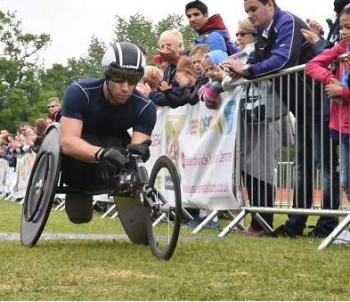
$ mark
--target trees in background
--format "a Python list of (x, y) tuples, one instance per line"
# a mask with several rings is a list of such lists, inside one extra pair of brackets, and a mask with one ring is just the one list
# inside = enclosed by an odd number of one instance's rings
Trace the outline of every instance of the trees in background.
[(117, 16), (116, 17), (116, 22), (114, 27), (115, 41), (125, 41), (133, 43), (144, 49), (147, 55), (147, 59), (152, 58), (155, 53), (158, 46), (157, 42), (160, 35), (163, 31), (170, 29), (177, 29), (182, 33), (184, 37), (185, 49), (191, 49), (194, 40), (195, 34), (189, 25), (185, 25), (183, 17), (177, 14), (169, 15), (164, 19), (159, 21), (158, 23), (154, 23), (150, 20), (138, 12), (137, 14), (131, 16), (127, 19)]
[[(62, 99), (67, 86), (75, 81), (90, 77), (103, 77), (101, 62), (104, 53), (107, 47), (106, 43), (97, 37), (92, 36), (86, 55), (82, 55), (77, 58), (69, 58), (65, 64), (54, 64), (49, 68), (42, 67), (41, 58), (45, 56), (45, 50), (50, 44), (51, 40), (50, 35), (44, 33), (37, 35), (23, 32), (21, 27), (22, 21), (17, 18), (15, 13), (5, 12), (0, 11), (0, 129), (15, 130), (21, 122), (33, 123), (35, 119), (46, 116), (46, 103), (48, 99), (54, 96)], [(115, 38), (109, 42), (122, 41), (128, 41), (136, 44), (145, 50), (148, 58), (152, 57), (156, 51), (159, 34), (168, 29), (175, 28), (183, 33), (186, 48), (190, 50), (194, 37), (194, 33), (190, 27), (185, 25), (181, 15), (170, 15), (156, 24), (138, 12), (127, 19), (116, 16), (116, 21), (114, 27)]]

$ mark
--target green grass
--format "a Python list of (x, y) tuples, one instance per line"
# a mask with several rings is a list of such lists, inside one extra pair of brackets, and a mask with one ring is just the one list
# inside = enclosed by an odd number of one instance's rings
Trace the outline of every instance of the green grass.
[[(203, 231), (198, 236), (198, 240), (188, 241), (180, 241), (172, 259), (168, 262), (158, 260), (153, 257), (148, 247), (134, 245), (126, 241), (97, 241), (59, 240), (50, 241), (40, 240), (35, 248), (29, 249), (21, 246), (19, 242), (11, 241), (0, 241), (0, 300), (350, 300), (350, 251), (347, 246), (334, 245), (322, 252), (316, 251), (320, 241), (306, 238), (295, 239), (250, 237), (232, 233), (222, 240), (206, 240), (203, 235), (217, 234), (212, 231)], [(123, 232), (117, 220), (101, 220), (97, 214), (91, 223), (83, 226), (76, 226), (68, 222), (64, 213), (52, 212), (45, 232), (93, 233), (110, 234)], [(19, 227), (20, 206), (0, 200), (0, 232), (17, 232)], [(189, 233), (189, 229), (182, 229), (180, 234)], [(280, 217), (281, 223), (285, 217)]]

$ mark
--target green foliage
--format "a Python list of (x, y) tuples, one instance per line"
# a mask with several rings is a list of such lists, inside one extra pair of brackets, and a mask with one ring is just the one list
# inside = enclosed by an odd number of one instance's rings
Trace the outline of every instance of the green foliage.
[(148, 58), (152, 58), (155, 53), (158, 46), (158, 39), (161, 33), (170, 29), (177, 29), (183, 34), (184, 38), (185, 48), (190, 49), (194, 40), (195, 34), (189, 26), (185, 26), (183, 17), (177, 14), (169, 15), (164, 19), (155, 24), (140, 13), (130, 16), (128, 20), (117, 15), (114, 31), (116, 37), (115, 41), (125, 41), (133, 43), (145, 50)]
[(6, 90), (3, 97), (0, 98), (0, 128), (9, 130), (15, 132), (16, 128), (20, 123), (24, 121), (28, 121), (29, 118), (30, 106), (28, 98), (24, 90), (15, 88), (11, 88)]
[(22, 21), (17, 19), (15, 13), (5, 12), (0, 11), (0, 49), (3, 51), (0, 54), (0, 88), (1, 92), (0, 99), (0, 128), (14, 131), (21, 122), (33, 121), (39, 113), (36, 107), (36, 105), (39, 100), (41, 87), (38, 81), (38, 65), (37, 61), (39, 53), (46, 48), (50, 41), (50, 36), (44, 33), (37, 35), (30, 33), (24, 33), (21, 28)]
[(93, 36), (90, 43), (88, 50), (88, 55), (80, 57), (79, 59), (73, 58), (68, 59), (67, 66), (67, 79), (69, 84), (75, 81), (81, 80), (87, 78), (99, 78), (103, 76), (103, 71), (101, 63), (104, 54), (106, 50), (106, 46), (104, 42), (100, 41), (97, 37)]

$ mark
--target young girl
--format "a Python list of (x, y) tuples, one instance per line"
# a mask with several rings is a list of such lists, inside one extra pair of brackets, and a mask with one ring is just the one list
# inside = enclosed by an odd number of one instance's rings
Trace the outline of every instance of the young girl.
[(215, 50), (208, 53), (204, 58), (202, 62), (203, 70), (204, 74), (209, 78), (209, 82), (201, 87), (199, 91), (199, 99), (204, 102), (206, 106), (210, 109), (217, 109), (220, 105), (221, 100), (220, 93), (223, 91), (221, 83), (226, 73), (221, 69), (220, 64), (228, 58), (227, 53), (220, 50)]
[(342, 39), (339, 43), (332, 48), (326, 50), (307, 63), (305, 70), (307, 74), (325, 85), (326, 91), (331, 101), (331, 109), (329, 126), (332, 139), (341, 140), (341, 156), (342, 184), (349, 200), (350, 195), (349, 172), (349, 144), (350, 130), (349, 126), (350, 114), (350, 92), (347, 83), (349, 75), (349, 67), (345, 62), (341, 61), (336, 63), (334, 73), (331, 72), (328, 67), (340, 56), (350, 51), (350, 5), (346, 5), (340, 14), (340, 27)]

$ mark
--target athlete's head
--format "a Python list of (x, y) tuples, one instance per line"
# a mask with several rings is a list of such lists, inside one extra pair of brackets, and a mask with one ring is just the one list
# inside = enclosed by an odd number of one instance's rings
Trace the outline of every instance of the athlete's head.
[(145, 63), (145, 59), (141, 50), (134, 44), (126, 42), (117, 42), (108, 48), (102, 59), (102, 64), (105, 71), (105, 75), (106, 81), (104, 89), (105, 95), (108, 101), (112, 104), (124, 104), (129, 98), (136, 85), (141, 79), (144, 73)]

